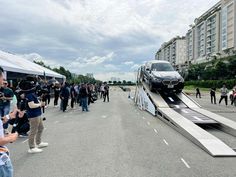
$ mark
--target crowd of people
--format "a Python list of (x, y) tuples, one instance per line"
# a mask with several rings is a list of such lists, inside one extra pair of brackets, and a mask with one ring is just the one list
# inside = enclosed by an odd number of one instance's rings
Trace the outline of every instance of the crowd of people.
[[(88, 106), (92, 103), (94, 103), (99, 97), (104, 99), (104, 103), (107, 100), (109, 103), (109, 87), (107, 83), (106, 82), (99, 84), (91, 84), (87, 83), (77, 84), (71, 83), (73, 84), (68, 84), (67, 82), (60, 84), (57, 82), (51, 87), (53, 91), (53, 93), (49, 90), (49, 94), (54, 94), (54, 107), (58, 107), (59, 103), (59, 99), (61, 100), (60, 105), (60, 109), (64, 112), (66, 112), (68, 105), (73, 109), (75, 104), (79, 104), (82, 108), (82, 111), (89, 112)], [(69, 99), (70, 99), (70, 103), (69, 104)]]
[[(230, 100), (230, 104), (236, 106), (236, 87), (235, 85), (231, 91), (230, 92), (227, 88), (225, 84), (223, 84), (222, 89), (221, 87), (219, 91), (220, 93), (219, 106), (221, 103), (223, 99), (225, 102), (226, 107), (228, 104), (228, 99)], [(214, 87), (213, 86), (210, 90), (210, 100), (212, 104), (217, 104), (216, 99), (216, 88)], [(201, 98), (200, 88), (196, 88), (196, 98)]]
[(38, 90), (35, 82), (31, 76), (27, 82), (19, 82), (18, 87), (22, 90), (28, 90), (24, 91), (13, 90), (9, 87), (8, 83), (4, 78), (4, 71), (0, 66), (0, 112), (1, 116), (0, 125), (0, 174), (4, 177), (13, 177), (13, 167), (11, 163), (9, 149), (5, 146), (9, 143), (16, 141), (18, 137), (28, 137), (28, 153), (38, 153), (43, 152), (43, 148), (48, 146), (48, 143), (42, 141), (42, 135), (44, 128), (43, 121), (44, 119), (42, 115), (46, 107), (49, 106), (52, 95), (54, 98), (54, 107), (59, 107), (61, 111), (66, 112), (69, 105), (73, 110), (76, 103), (77, 104), (82, 107), (82, 111), (87, 112), (89, 111), (89, 105), (95, 102), (100, 96), (105, 103), (106, 99), (109, 103), (109, 87), (107, 83), (95, 84), (84, 83), (80, 84), (70, 84), (66, 82), (61, 83), (57, 82), (51, 83), (45, 82), (40, 84), (40, 88)]

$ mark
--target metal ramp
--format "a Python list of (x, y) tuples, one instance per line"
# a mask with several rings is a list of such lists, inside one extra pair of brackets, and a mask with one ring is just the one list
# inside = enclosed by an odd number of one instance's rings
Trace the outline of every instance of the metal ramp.
[[(189, 99), (188, 103), (187, 100), (187, 99), (186, 95), (184, 95), (186, 98), (184, 98), (186, 100), (185, 104), (176, 94), (172, 93), (166, 94), (168, 93), (161, 93), (162, 98), (168, 103), (169, 107), (174, 109), (177, 112), (194, 123), (197, 124), (218, 124), (218, 122), (212, 119), (207, 116), (200, 113), (192, 109), (191, 110), (187, 104), (194, 105), (193, 107), (196, 108), (194, 107), (200, 108), (199, 106), (194, 103), (191, 102), (193, 101)], [(178, 94), (181, 95), (182, 95), (182, 93)], [(183, 99), (183, 95), (182, 97)]]
[[(222, 156), (236, 156), (236, 152), (231, 148), (219, 139), (195, 124), (214, 124), (216, 123), (221, 125), (224, 131), (229, 133), (232, 135), (236, 136), (236, 123), (223, 117), (210, 112), (203, 109), (197, 103), (192, 100), (186, 95), (183, 93), (181, 93), (176, 96), (179, 99), (173, 101), (169, 98), (166, 98), (173, 102), (178, 102), (178, 104), (168, 104), (169, 101), (163, 98), (163, 95), (159, 93), (154, 93), (150, 91), (148, 87), (145, 83), (140, 83), (143, 85), (137, 86), (137, 89), (140, 89), (144, 91), (150, 100), (151, 104), (152, 102), (156, 109), (156, 115), (162, 120), (175, 129), (194, 143), (200, 147), (211, 155), (215, 157)], [(136, 94), (136, 98), (140, 95)], [(178, 105), (177, 107), (173, 105)]]

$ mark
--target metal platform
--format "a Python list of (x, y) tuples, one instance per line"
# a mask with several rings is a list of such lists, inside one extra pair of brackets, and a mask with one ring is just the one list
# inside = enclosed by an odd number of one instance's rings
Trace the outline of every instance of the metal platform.
[[(169, 106), (169, 107), (174, 109), (177, 112), (194, 123), (197, 124), (218, 124), (218, 122), (212, 119), (207, 116), (200, 113), (194, 110), (189, 108), (188, 103), (193, 108), (201, 108), (196, 104), (191, 102), (193, 101), (189, 99), (187, 101), (187, 96), (182, 93), (178, 94), (179, 96), (175, 95), (177, 94), (172, 93), (166, 94), (168, 93), (160, 93), (162, 97), (166, 102)], [(180, 98), (180, 97), (184, 99), (185, 99), (185, 104)]]
[(236, 136), (236, 123), (223, 117), (210, 112), (203, 109), (197, 103), (192, 100), (186, 95), (183, 93), (176, 95), (164, 95), (161, 93), (155, 93), (151, 92), (146, 84), (142, 83), (141, 85), (136, 88), (143, 90), (150, 99), (156, 109), (156, 115), (162, 120), (175, 129), (190, 140), (200, 147), (213, 156), (236, 156), (236, 152), (231, 148), (219, 139), (206, 131), (197, 125), (195, 124), (219, 124), (225, 132), (229, 133), (232, 135)]

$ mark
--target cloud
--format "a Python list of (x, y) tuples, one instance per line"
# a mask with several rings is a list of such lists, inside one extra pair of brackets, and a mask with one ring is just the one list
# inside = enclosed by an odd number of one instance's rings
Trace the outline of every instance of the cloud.
[(108, 64), (104, 65), (104, 66), (107, 72), (108, 71), (117, 71), (121, 69), (119, 67), (112, 64)]
[(118, 70), (127, 73), (136, 68), (139, 63), (148, 60), (153, 59), (156, 52), (162, 43), (178, 35), (185, 35), (190, 25), (198, 17), (217, 2), (219, 0), (197, 0), (180, 0), (176, 1), (156, 0), (144, 0), (140, 1), (134, 0), (99, 0), (91, 0), (87, 1), (83, 0), (43, 0), (37, 1), (21, 0), (20, 3), (15, 1), (2, 1), (0, 8), (0, 50), (21, 54), (21, 55), (28, 54), (28, 57), (39, 57), (31, 54), (37, 54), (42, 56), (42, 60), (53, 65), (61, 65), (74, 72), (83, 74), (90, 73), (101, 73), (113, 70), (114, 72)]
[(131, 68), (131, 70), (136, 70), (141, 66), (138, 64), (134, 64)]
[(129, 81), (133, 81), (134, 83), (136, 76), (137, 73), (135, 72), (107, 72), (105, 73), (98, 73), (94, 75), (95, 77), (96, 78), (103, 81), (107, 81), (111, 80), (112, 77), (119, 78), (120, 78), (121, 82), (123, 80)]
[(132, 61), (127, 61), (122, 64), (126, 65), (133, 65), (135, 63)]

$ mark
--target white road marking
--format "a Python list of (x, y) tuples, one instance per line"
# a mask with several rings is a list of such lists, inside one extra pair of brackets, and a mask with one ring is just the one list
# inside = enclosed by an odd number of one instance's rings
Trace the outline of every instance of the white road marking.
[(164, 143), (168, 146), (169, 146), (168, 142), (164, 139), (163, 138)]
[(26, 143), (28, 140), (28, 139), (24, 141), (21, 143)]
[(203, 120), (196, 116), (191, 116), (194, 118), (200, 121), (204, 121)]
[(145, 117), (141, 117), (144, 119), (145, 121)]
[(186, 161), (182, 158), (181, 159), (181, 160), (185, 165), (187, 168), (191, 168), (190, 167)]
[(168, 97), (170, 101), (174, 102), (174, 100), (170, 97)]
[(107, 116), (105, 115), (103, 115), (102, 118), (107, 118)]
[(158, 133), (156, 129), (153, 130), (155, 131), (153, 132)]
[(58, 121), (53, 122), (56, 124), (60, 122)]
[(179, 105), (175, 105), (176, 108), (180, 108), (180, 106)]
[(190, 113), (188, 111), (183, 109), (182, 112), (186, 113)]
[(147, 124), (150, 125), (150, 122), (148, 120)]

